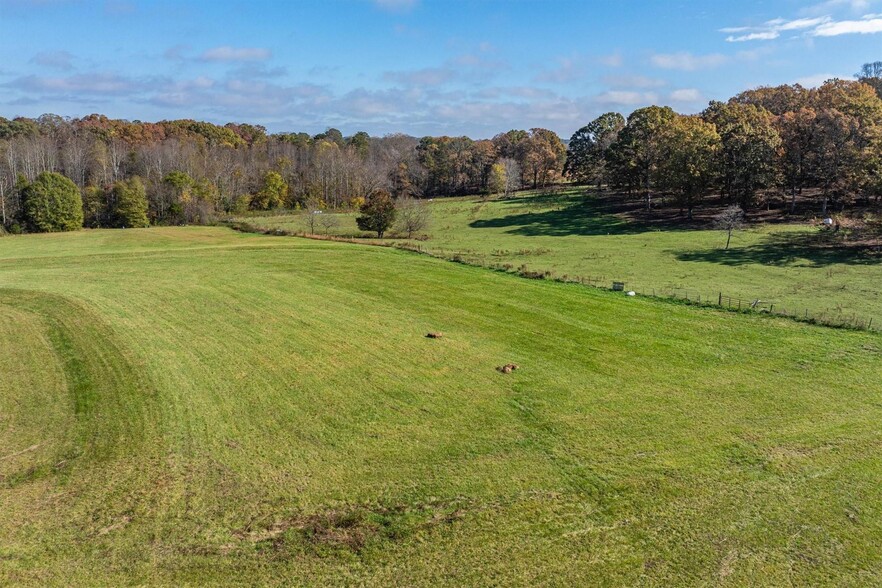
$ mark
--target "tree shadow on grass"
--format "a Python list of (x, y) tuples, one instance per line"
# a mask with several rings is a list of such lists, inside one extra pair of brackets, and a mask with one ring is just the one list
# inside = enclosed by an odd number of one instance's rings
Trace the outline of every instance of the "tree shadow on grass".
[(604, 211), (602, 206), (591, 198), (571, 198), (550, 195), (548, 197), (536, 196), (508, 200), (513, 204), (538, 205), (560, 204), (560, 208), (519, 213), (497, 218), (476, 220), (468, 225), (473, 228), (505, 228), (509, 234), (528, 236), (569, 236), (612, 235), (635, 234), (663, 228), (653, 224), (636, 222)]
[(864, 246), (853, 246), (816, 233), (781, 233), (770, 235), (761, 243), (744, 247), (725, 249), (719, 248), (685, 252), (680, 252), (676, 256), (679, 261), (705, 262), (731, 266), (758, 264), (784, 266), (797, 264), (815, 267), (823, 267), (836, 264), (859, 265), (882, 264), (882, 256), (877, 249)]

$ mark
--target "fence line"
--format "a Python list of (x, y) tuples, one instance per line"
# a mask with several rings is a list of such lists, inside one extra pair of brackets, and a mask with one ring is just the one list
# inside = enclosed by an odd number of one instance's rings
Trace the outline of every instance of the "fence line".
[(735, 312), (767, 314), (807, 323), (837, 328), (845, 328), (878, 332), (881, 324), (872, 317), (860, 316), (856, 313), (846, 313), (839, 309), (828, 309), (823, 312), (812, 311), (805, 307), (795, 308), (786, 306), (774, 301), (728, 295), (720, 291), (709, 293), (695, 289), (670, 287), (662, 288), (630, 286), (625, 282), (609, 279), (605, 276), (557, 275), (552, 271), (530, 270), (525, 263), (517, 267), (508, 263), (502, 264), (488, 261), (488, 255), (471, 251), (454, 252), (424, 247), (420, 244), (398, 243), (396, 247), (456, 262), (514, 274), (533, 279), (546, 279), (560, 282), (574, 283), (607, 290), (614, 289), (614, 282), (624, 285), (623, 291), (633, 291), (636, 295), (675, 300), (698, 306), (719, 308)]
[(767, 314), (807, 323), (831, 327), (880, 332), (880, 322), (870, 317), (859, 316), (855, 313), (832, 312), (828, 309), (821, 313), (811, 311), (807, 308), (788, 308), (773, 301), (766, 301), (759, 298), (751, 299), (730, 296), (719, 291), (710, 294), (684, 288), (627, 287), (629, 283), (616, 280), (610, 280), (605, 276), (557, 275), (553, 272), (545, 270), (532, 270), (524, 263), (517, 267), (509, 263), (489, 262), (487, 254), (471, 251), (454, 251), (437, 248), (423, 247), (422, 243), (378, 241), (361, 238), (341, 237), (326, 235), (316, 235), (279, 229), (265, 229), (243, 222), (228, 222), (224, 223), (234, 230), (284, 236), (298, 236), (313, 239), (395, 248), (467, 265), (480, 267), (533, 279), (545, 279), (560, 282), (577, 284), (607, 290), (613, 289), (613, 282), (623, 285), (623, 290), (642, 296), (675, 300), (692, 305), (722, 309), (735, 312)]

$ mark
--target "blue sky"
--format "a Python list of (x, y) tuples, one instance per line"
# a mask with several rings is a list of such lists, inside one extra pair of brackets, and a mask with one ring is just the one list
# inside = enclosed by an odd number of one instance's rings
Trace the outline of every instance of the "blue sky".
[(263, 124), (272, 131), (320, 131), (332, 126), (351, 133), (467, 134), (477, 138), (514, 128), (548, 127), (565, 137), (600, 113), (613, 109), (626, 114), (649, 103), (667, 104), (682, 112), (700, 111), (710, 99), (724, 99), (744, 89), (761, 85), (799, 82), (813, 86), (830, 77), (851, 78), (863, 62), (882, 60), (882, 0), (834, 0), (807, 2), (792, 0), (609, 0), (605, 1), (401, 0), (248, 1), (234, 0), (0, 0), (0, 116), (35, 116), (48, 112), (74, 117), (96, 112), (132, 120), (183, 118)]

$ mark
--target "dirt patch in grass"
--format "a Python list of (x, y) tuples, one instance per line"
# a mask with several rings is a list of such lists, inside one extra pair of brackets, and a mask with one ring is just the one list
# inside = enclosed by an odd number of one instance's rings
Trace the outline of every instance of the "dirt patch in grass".
[(441, 525), (450, 524), (462, 518), (472, 504), (467, 498), (450, 501), (391, 506), (363, 505), (289, 517), (268, 525), (252, 524), (234, 533), (235, 538), (243, 541), (279, 549), (290, 545), (301, 544), (317, 550), (332, 549), (343, 549), (359, 554), (370, 542), (383, 541), (395, 541), (412, 535), (417, 532)]

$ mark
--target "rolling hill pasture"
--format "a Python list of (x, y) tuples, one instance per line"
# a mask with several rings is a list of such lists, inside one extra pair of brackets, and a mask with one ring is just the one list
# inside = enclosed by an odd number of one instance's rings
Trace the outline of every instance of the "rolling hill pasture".
[[(882, 326), (882, 302), (875, 289), (882, 277), (882, 266), (878, 252), (819, 246), (820, 236), (817, 222), (756, 223), (733, 235), (731, 247), (725, 251), (726, 233), (710, 228), (708, 222), (689, 223), (677, 218), (669, 222), (648, 222), (620, 213), (590, 190), (573, 188), (550, 192), (524, 192), (511, 199), (452, 198), (436, 199), (430, 203), (431, 220), (420, 248), (448, 257), (455, 254), (474, 263), (552, 272), (555, 276), (588, 277), (608, 287), (614, 280), (640, 292), (717, 299), (719, 294), (752, 302), (757, 299), (793, 314), (846, 318), (855, 316)], [(303, 213), (248, 216), (237, 219), (257, 227), (304, 233)], [(370, 236), (357, 230), (354, 214), (337, 214), (339, 221), (329, 233), (344, 236)]]
[[(218, 226), (92, 231), (0, 238), (0, 549), (0, 584), (15, 585), (538, 585), (869, 585), (882, 583), (882, 400), (882, 340), (877, 334), (823, 328), (757, 315), (738, 315), (555, 282), (530, 280), (388, 248), (238, 233)], [(516, 214), (530, 202), (457, 202), (438, 204), (432, 235), (439, 245), (463, 238), (463, 246), (510, 249), (548, 247), (540, 259), (585, 269), (608, 262), (604, 235), (519, 235), (512, 225), (464, 227)], [(676, 241), (676, 233), (619, 234), (626, 258), (648, 271)], [(824, 270), (751, 264), (731, 267), (705, 260), (676, 262), (684, 267), (728, 269), (727, 279), (756, 272), (811, 272)], [(521, 368), (505, 375), (496, 369), (509, 362)], [(710, 234), (691, 246), (710, 247)], [(650, 238), (671, 239), (652, 248)]]

